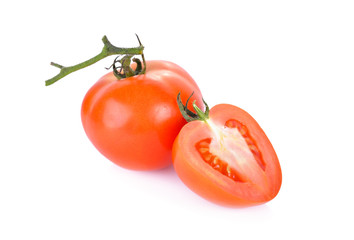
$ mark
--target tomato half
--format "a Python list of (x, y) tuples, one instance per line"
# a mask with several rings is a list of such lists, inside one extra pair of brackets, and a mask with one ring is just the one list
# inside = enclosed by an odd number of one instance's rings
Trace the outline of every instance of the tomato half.
[(193, 191), (208, 200), (221, 205), (234, 207), (255, 205), (264, 203), (274, 198), (280, 190), (282, 179), (281, 168), (276, 154), (269, 140), (264, 132), (255, 120), (245, 111), (235, 106), (226, 104), (220, 104), (212, 108), (209, 113), (209, 119), (205, 121), (194, 121), (190, 122), (183, 127), (180, 132), (174, 143), (172, 156), (174, 168), (182, 181)]
[[(102, 77), (87, 93), (83, 101), (81, 114), (83, 127), (88, 137), (96, 148), (106, 157), (116, 164), (125, 168), (136, 170), (151, 170), (158, 169), (168, 166), (171, 162), (171, 154), (173, 142), (182, 127), (186, 122), (181, 115), (176, 102), (176, 96), (181, 91), (187, 94), (194, 92), (194, 100), (202, 106), (202, 98), (198, 86), (188, 73), (176, 64), (164, 61), (146, 61), (146, 73), (119, 80), (111, 72)], [(182, 95), (182, 99), (187, 99), (189, 95)]]

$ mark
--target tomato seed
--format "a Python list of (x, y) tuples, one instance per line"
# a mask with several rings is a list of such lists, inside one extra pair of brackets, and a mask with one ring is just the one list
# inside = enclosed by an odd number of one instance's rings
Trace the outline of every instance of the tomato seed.
[(203, 148), (199, 148), (199, 152), (201, 153), (205, 153), (209, 151), (209, 148), (201, 147)]
[(245, 142), (249, 145), (252, 144), (253, 144), (253, 140), (252, 139), (248, 137), (244, 137)]
[(242, 136), (245, 136), (247, 133), (247, 128), (244, 126), (240, 126), (242, 127), (238, 128), (239, 131)]
[(218, 164), (218, 158), (219, 157), (215, 156), (212, 162), (211, 163), (211, 164), (213, 167)]
[(248, 144), (249, 149), (253, 152), (257, 153), (258, 152), (258, 148), (254, 145), (252, 144)]
[(203, 158), (206, 162), (210, 162), (213, 156), (213, 155), (209, 153), (204, 155), (203, 154)]
[(226, 127), (231, 128), (236, 128), (237, 126), (237, 124), (235, 120), (228, 120), (225, 124)]
[(199, 147), (202, 148), (206, 148), (204, 147), (208, 148), (210, 143), (210, 142), (207, 141), (203, 141), (199, 143)]

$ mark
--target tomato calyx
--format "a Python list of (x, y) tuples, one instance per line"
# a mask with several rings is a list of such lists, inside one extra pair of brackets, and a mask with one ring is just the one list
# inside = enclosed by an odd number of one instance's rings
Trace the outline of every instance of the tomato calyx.
[[(133, 58), (134, 54), (126, 54), (118, 55), (114, 60), (112, 65), (108, 68), (106, 68), (107, 70), (111, 68), (112, 67), (113, 68), (113, 72), (115, 76), (118, 80), (125, 78), (127, 78), (138, 75), (143, 74), (146, 72), (146, 65), (145, 58), (143, 53), (142, 51), (141, 56), (141, 57), (143, 61), (143, 64), (139, 58)], [(131, 67), (131, 61), (136, 62), (136, 67), (134, 71)], [(141, 42), (137, 34), (136, 36), (139, 42), (140, 46), (142, 46)], [(121, 64), (119, 65), (121, 66), (116, 66), (117, 63)]]
[[(143, 52), (144, 48), (137, 34), (136, 36), (139, 42), (139, 46), (134, 48), (123, 48), (117, 47), (110, 43), (107, 37), (105, 35), (102, 39), (104, 46), (101, 52), (97, 55), (92, 58), (80, 63), (73, 66), (68, 66), (68, 67), (52, 62), (51, 61), (51, 65), (60, 69), (60, 72), (55, 76), (45, 81), (45, 85), (48, 86), (56, 82), (62, 78), (73, 72), (77, 71), (93, 64), (109, 56), (116, 55), (123, 56), (122, 60), (124, 59), (121, 64), (125, 66), (122, 67), (123, 71), (116, 71), (115, 75), (119, 79), (145, 73), (146, 67), (145, 60)], [(141, 55), (144, 64), (144, 68), (141, 67), (141, 61), (134, 58), (133, 61), (137, 64), (137, 68), (134, 72), (130, 67), (130, 59), (135, 55)], [(116, 63), (114, 62), (112, 66)], [(117, 57), (116, 59), (118, 63)]]
[[(119, 80), (142, 74), (144, 74), (146, 70), (146, 65), (144, 57), (143, 60), (144, 64), (142, 64), (140, 59), (136, 58), (131, 58), (135, 55), (127, 54), (120, 58), (122, 56), (117, 56), (114, 60), (113, 64), (108, 68), (105, 69), (109, 70), (112, 66), (114, 76)], [(131, 68), (131, 61), (135, 62), (136, 66), (135, 70)], [(121, 64), (119, 65), (121, 66), (116, 66), (117, 63)], [(144, 65), (144, 68), (141, 66)]]
[(204, 113), (195, 103), (195, 100), (193, 103), (193, 107), (195, 111), (195, 113), (188, 109), (188, 103), (191, 97), (193, 96), (194, 92), (192, 92), (192, 93), (187, 100), (185, 106), (182, 102), (180, 95), (180, 93), (178, 93), (177, 97), (177, 101), (179, 108), (180, 111), (182, 115), (187, 122), (195, 121), (197, 120), (206, 122), (209, 118), (209, 108), (207, 104), (203, 98), (202, 100), (206, 109)]

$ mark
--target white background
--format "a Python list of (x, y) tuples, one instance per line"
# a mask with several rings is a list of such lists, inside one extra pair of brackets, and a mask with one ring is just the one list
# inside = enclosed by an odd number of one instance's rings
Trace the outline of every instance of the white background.
[[(1, 1), (0, 6), (1, 42), (0, 51), (0, 239), (243, 239), (353, 239), (353, 217), (354, 107), (354, 1), (299, 0), (295, 1), (144, 1), (66, 1), (34, 1)], [(101, 156), (88, 140), (81, 125), (80, 114), (81, 102), (87, 90), (104, 74), (113, 59), (105, 59), (93, 66), (70, 75), (48, 88), (43, 83), (59, 71), (48, 64), (52, 61), (65, 65), (76, 64), (99, 53), (102, 47), (101, 39), (105, 33), (114, 45), (125, 47), (138, 46), (134, 33), (138, 33), (145, 47), (146, 59), (160, 59), (173, 61), (188, 71), (198, 83), (210, 107), (219, 103), (234, 104), (248, 111), (264, 129), (277, 152), (283, 171), (283, 183), (280, 193), (273, 201), (261, 206), (243, 209), (230, 209), (211, 204), (193, 193), (179, 180), (172, 167), (155, 172), (135, 172), (122, 169)]]

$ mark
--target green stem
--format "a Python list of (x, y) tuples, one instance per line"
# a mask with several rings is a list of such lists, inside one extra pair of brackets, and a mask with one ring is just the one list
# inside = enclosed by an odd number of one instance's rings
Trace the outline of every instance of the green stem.
[(178, 93), (177, 98), (177, 103), (180, 111), (182, 115), (187, 122), (189, 122), (197, 120), (206, 122), (209, 118), (209, 108), (206, 102), (202, 99), (205, 106), (205, 112), (202, 111), (196, 104), (196, 99), (192, 104), (195, 111), (195, 113), (188, 109), (188, 103), (194, 92), (189, 96), (189, 97), (187, 100), (185, 106), (182, 102), (181, 97), (181, 93)]
[(143, 54), (144, 46), (142, 45), (138, 46), (140, 47), (132, 48), (120, 48), (115, 46), (111, 44), (106, 36), (105, 35), (102, 39), (104, 46), (102, 50), (99, 54), (92, 58), (76, 65), (67, 67), (52, 62), (51, 65), (59, 68), (60, 70), (59, 74), (58, 74), (52, 78), (45, 81), (45, 85), (47, 86), (52, 84), (71, 73), (91, 65), (106, 57), (113, 55), (121, 55), (126, 54), (137, 55), (141, 55)]
[(199, 118), (198, 120), (206, 122), (209, 118), (209, 108), (207, 104), (206, 104), (204, 100), (203, 101), (206, 106), (206, 111), (204, 112), (197, 106), (195, 102), (197, 101), (194, 101), (193, 103), (193, 107), (196, 112), (196, 114), (197, 114)]

